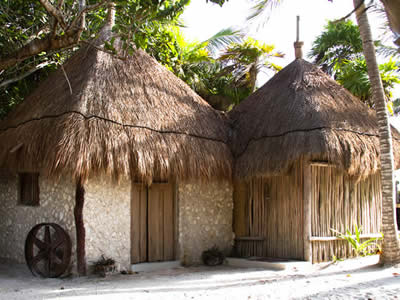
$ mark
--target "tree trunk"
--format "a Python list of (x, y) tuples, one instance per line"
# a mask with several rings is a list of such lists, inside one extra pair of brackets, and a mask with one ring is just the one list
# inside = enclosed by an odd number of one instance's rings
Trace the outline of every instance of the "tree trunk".
[(256, 88), (256, 83), (258, 72), (258, 59), (257, 57), (255, 61), (253, 64), (250, 68), (249, 73), (249, 77), (248, 84), (251, 91), (251, 92), (255, 92)]
[[(383, 88), (376, 59), (375, 48), (373, 43), (371, 31), (364, 3), (356, 12), (356, 16), (363, 44), (363, 52), (366, 59), (367, 68), (372, 90), (372, 96), (375, 103), (378, 121), (379, 131), (381, 170), (382, 192), (382, 231), (384, 235), (383, 247), (382, 248), (381, 262), (386, 265), (391, 265), (400, 263), (400, 247), (397, 230), (393, 176), (394, 167), (391, 132)], [(357, 7), (363, 0), (353, 0), (354, 7)]]
[(84, 225), (83, 216), (84, 198), (85, 192), (81, 179), (78, 179), (76, 186), (76, 193), (74, 213), (75, 221), (76, 232), (77, 254), (77, 271), (80, 276), (85, 276), (87, 272), (86, 268), (85, 245), (85, 229)]
[(400, 0), (381, 0), (384, 6), (387, 17), (389, 21), (389, 24), (394, 34), (395, 32), (396, 38), (395, 42), (399, 47), (400, 45)]

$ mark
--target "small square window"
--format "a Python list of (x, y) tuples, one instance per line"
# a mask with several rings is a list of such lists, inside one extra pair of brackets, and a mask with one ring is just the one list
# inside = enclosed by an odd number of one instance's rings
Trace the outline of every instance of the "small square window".
[(39, 206), (39, 173), (19, 173), (19, 204), (29, 206)]

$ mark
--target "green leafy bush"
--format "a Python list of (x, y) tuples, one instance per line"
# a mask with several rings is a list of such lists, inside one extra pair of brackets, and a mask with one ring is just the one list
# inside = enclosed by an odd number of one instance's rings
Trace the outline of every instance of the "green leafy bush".
[(347, 229), (344, 234), (337, 231), (338, 230), (330, 229), (340, 238), (347, 241), (355, 252), (356, 256), (365, 256), (377, 253), (379, 251), (381, 251), (381, 246), (376, 242), (383, 239), (383, 233), (381, 237), (371, 238), (363, 242), (361, 241), (361, 237), (362, 227), (358, 228), (357, 224), (354, 227), (354, 234)]

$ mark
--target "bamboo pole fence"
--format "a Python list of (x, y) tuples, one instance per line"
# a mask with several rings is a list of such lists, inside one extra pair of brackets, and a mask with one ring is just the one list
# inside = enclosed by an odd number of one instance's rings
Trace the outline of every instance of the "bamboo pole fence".
[[(379, 174), (374, 174), (363, 180), (352, 179), (339, 169), (325, 163), (306, 165), (302, 162), (297, 162), (286, 175), (260, 178), (253, 178), (248, 181), (235, 181), (234, 198), (234, 210), (235, 254), (241, 257), (267, 257), (309, 260), (310, 251), (312, 262), (330, 261), (334, 256), (339, 258), (352, 257), (354, 253), (347, 241), (341, 240), (331, 229), (344, 233), (348, 229), (353, 232), (354, 226), (362, 227), (362, 240), (380, 236), (381, 212), (381, 186)], [(305, 190), (304, 170), (307, 166), (310, 170), (310, 186)], [(311, 213), (307, 216), (306, 205), (307, 193), (311, 193), (310, 207)], [(308, 227), (305, 220), (311, 223)]]
[(353, 232), (355, 225), (362, 228), (362, 239), (367, 239), (375, 237), (380, 237), (381, 211), (381, 187), (379, 174), (371, 175), (367, 178), (363, 180), (358, 180), (350, 178), (343, 172), (331, 166), (317, 166), (313, 165), (311, 168), (312, 178), (312, 236), (310, 239), (312, 243), (312, 261), (316, 262), (329, 261), (335, 256), (339, 258), (352, 257), (354, 253), (348, 242), (338, 238), (332, 229), (344, 233), (347, 229)]

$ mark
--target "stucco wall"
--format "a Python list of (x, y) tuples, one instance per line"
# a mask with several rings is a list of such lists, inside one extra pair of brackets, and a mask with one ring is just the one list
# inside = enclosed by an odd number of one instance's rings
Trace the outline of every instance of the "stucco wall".
[(201, 255), (203, 251), (209, 249), (215, 245), (226, 254), (230, 253), (233, 243), (232, 221), (233, 207), (232, 192), (233, 194), (232, 184), (226, 181), (204, 183), (196, 182), (187, 182), (179, 183), (178, 187), (179, 207), (179, 254), (181, 262), (186, 265), (201, 263)]
[[(11, 259), (23, 263), (25, 262), (24, 253), (24, 246), (26, 237), (33, 226), (39, 223), (46, 222), (56, 223), (63, 227), (69, 234), (74, 245), (75, 243), (75, 231), (73, 211), (75, 187), (71, 180), (62, 179), (57, 182), (39, 176), (40, 202), (40, 206), (24, 206), (18, 204), (18, 175), (1, 170), (0, 173), (0, 257)], [(71, 257), (75, 262), (75, 254)]]
[[(34, 207), (18, 205), (18, 178), (16, 174), (0, 171), (0, 257), (12, 259), (24, 263), (24, 243), (29, 230), (36, 224), (44, 222), (53, 222), (62, 226), (70, 235), (73, 245), (72, 263), (76, 262), (75, 247), (75, 230), (73, 210), (75, 199), (75, 185), (72, 180), (64, 178), (57, 181), (43, 177), (39, 177), (40, 195), (40, 206)], [(178, 183), (177, 193), (178, 201), (178, 230), (179, 258), (185, 265), (201, 263), (201, 252), (215, 245), (229, 255), (233, 243), (232, 222), (232, 185), (228, 182), (201, 183), (197, 182)], [(128, 268), (130, 264), (130, 207), (131, 187), (129, 179), (122, 179), (119, 184), (114, 184), (104, 176), (100, 178), (91, 178), (85, 185), (85, 204), (83, 212), (86, 232), (86, 252), (87, 262), (89, 266), (103, 254), (116, 260), (122, 268)]]
[[(18, 175), (0, 171), (0, 257), (11, 259), (24, 263), (24, 245), (27, 234), (34, 225), (44, 222), (53, 222), (62, 226), (70, 235), (72, 242), (72, 262), (75, 266), (76, 259), (75, 250), (76, 246), (75, 239), (75, 227), (73, 211), (75, 200), (75, 185), (72, 180), (64, 178), (57, 181), (41, 177), (39, 178), (40, 198), (40, 206), (34, 207), (18, 205)], [(100, 258), (101, 254), (114, 258), (123, 268), (128, 268), (130, 264), (130, 186), (129, 180), (123, 180), (118, 184), (112, 184), (110, 180), (104, 178), (89, 179), (85, 186), (85, 205), (83, 210), (86, 233), (86, 254), (88, 266), (96, 260)]]
[(85, 188), (85, 206), (83, 211), (86, 231), (86, 251), (88, 265), (99, 258), (103, 254), (114, 259), (120, 264), (121, 268), (128, 269), (130, 266), (130, 251), (131, 247), (130, 234), (130, 203), (131, 187), (129, 179), (122, 179), (118, 184), (114, 184), (103, 176), (102, 178), (90, 179)]

